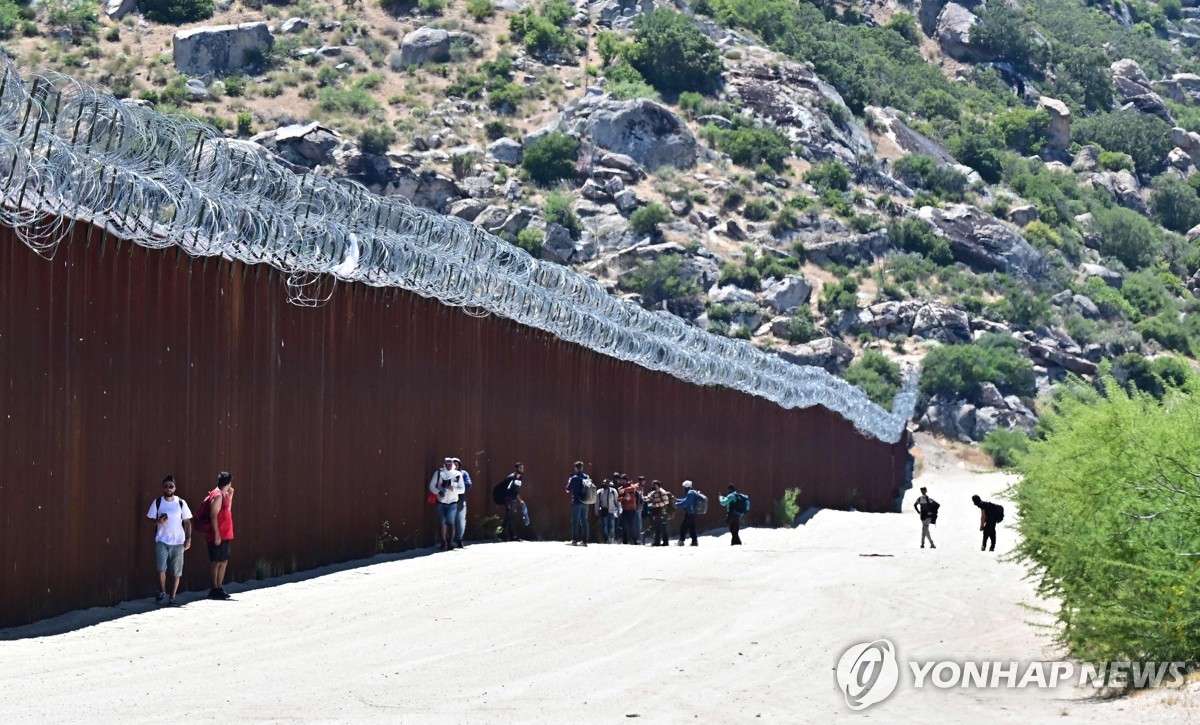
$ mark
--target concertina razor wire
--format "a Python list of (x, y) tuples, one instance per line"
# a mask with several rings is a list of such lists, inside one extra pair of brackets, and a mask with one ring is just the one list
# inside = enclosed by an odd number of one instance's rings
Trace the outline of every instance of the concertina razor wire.
[(49, 258), (80, 221), (147, 248), (177, 247), (193, 257), (215, 256), (274, 267), (285, 275), (292, 303), (316, 306), (329, 298), (336, 280), (407, 290), (473, 314), (495, 314), (601, 353), (699, 385), (727, 387), (769, 400), (785, 408), (825, 407), (850, 421), (863, 434), (891, 444), (899, 440), (916, 404), (916, 376), (911, 372), (889, 411), (871, 402), (862, 390), (818, 367), (794, 365), (743, 342), (708, 333), (665, 311), (650, 311), (609, 294), (594, 280), (555, 263), (545, 262), (461, 219), (418, 208), (401, 197), (376, 195), (359, 184), (315, 173), (295, 174), (258, 145), (224, 137), (214, 128), (194, 118), (162, 114), (121, 100), (65, 75), (47, 71), (23, 72), (0, 56), (0, 220), (36, 253)]

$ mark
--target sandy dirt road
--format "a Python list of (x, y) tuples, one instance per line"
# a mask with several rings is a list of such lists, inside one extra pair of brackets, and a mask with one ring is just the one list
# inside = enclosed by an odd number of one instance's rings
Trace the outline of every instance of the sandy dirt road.
[(978, 516), (968, 497), (975, 492), (989, 499), (1011, 482), (1005, 474), (972, 472), (953, 460), (934, 456), (919, 480), (943, 505), (935, 550), (920, 550), (917, 515), (821, 512), (796, 530), (747, 530), (743, 547), (729, 547), (727, 536), (704, 536), (699, 547), (568, 546), (562, 543), (476, 544), (462, 551), (380, 561), (317, 576), (231, 587), (233, 602), (190, 601), (180, 608), (156, 611), (146, 601), (84, 612), (0, 635), (0, 722), (127, 722), (177, 720), (480, 722), (616, 722), (638, 716), (638, 722), (1117, 722), (1133, 718), (1183, 722), (1200, 712), (1195, 688), (1115, 702), (1092, 702), (1089, 692), (1072, 689), (914, 689), (903, 678), (893, 697), (860, 713), (850, 712), (835, 684), (834, 668), (846, 647), (883, 636), (894, 642), (902, 659), (1055, 659), (1057, 653), (1035, 625), (1050, 619), (1025, 607), (1039, 604), (1019, 565), (998, 559), (1014, 542), (1009, 520), (1002, 524), (997, 554), (979, 552)]

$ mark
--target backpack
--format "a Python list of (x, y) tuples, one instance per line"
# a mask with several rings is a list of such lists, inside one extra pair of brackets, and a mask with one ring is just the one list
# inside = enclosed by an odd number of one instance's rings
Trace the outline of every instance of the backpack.
[(500, 482), (493, 488), (492, 497), (493, 501), (496, 505), (505, 506), (507, 503), (507, 493), (510, 486), (510, 480), (507, 478)]
[(693, 502), (693, 509), (694, 515), (702, 515), (707, 513), (708, 505), (708, 500), (706, 496), (700, 492), (693, 490), (695, 496)]
[(582, 479), (582, 484), (580, 492), (580, 496), (581, 502), (588, 505), (592, 505), (596, 503), (598, 492), (596, 485), (590, 478), (586, 477)]
[(928, 516), (931, 524), (936, 524), (940, 507), (939, 503), (931, 498), (930, 498), (924, 508), (924, 515)]
[(730, 505), (729, 512), (740, 516), (746, 515), (750, 509), (750, 500), (748, 495), (738, 492), (734, 492), (735, 499)]
[(1004, 509), (1002, 505), (994, 503), (988, 503), (988, 522), (994, 524), (998, 524), (1004, 520)]
[(200, 508), (199, 513), (194, 516), (194, 523), (195, 527), (198, 531), (207, 535), (212, 531), (211, 510), (212, 497), (211, 492), (205, 498)]

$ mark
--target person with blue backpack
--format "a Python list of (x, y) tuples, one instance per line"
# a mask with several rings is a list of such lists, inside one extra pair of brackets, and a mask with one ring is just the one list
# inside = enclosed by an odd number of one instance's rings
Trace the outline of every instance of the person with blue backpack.
[(678, 546), (683, 546), (689, 532), (691, 537), (691, 546), (698, 546), (697, 530), (695, 520), (698, 513), (697, 506), (701, 499), (704, 499), (704, 506), (707, 506), (707, 499), (694, 489), (692, 480), (684, 480), (682, 485), (686, 492), (684, 497), (676, 500), (676, 506), (683, 508), (684, 516), (679, 535)]
[(737, 491), (735, 484), (729, 484), (727, 488), (728, 494), (719, 498), (719, 503), (727, 509), (727, 522), (731, 535), (731, 545), (743, 545), (739, 534), (741, 523), (741, 518), (747, 514), (750, 509), (750, 501), (748, 496)]

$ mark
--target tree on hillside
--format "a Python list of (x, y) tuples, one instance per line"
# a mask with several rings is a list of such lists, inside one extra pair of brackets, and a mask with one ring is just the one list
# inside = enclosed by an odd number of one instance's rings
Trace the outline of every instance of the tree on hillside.
[(697, 28), (690, 18), (672, 10), (658, 9), (638, 18), (635, 24), (635, 42), (625, 50), (626, 59), (655, 89), (665, 93), (676, 93), (686, 91), (711, 92), (720, 82), (723, 64), (715, 44)]
[(140, 0), (137, 7), (148, 19), (158, 22), (176, 24), (190, 23), (209, 18), (214, 14), (213, 0)]

